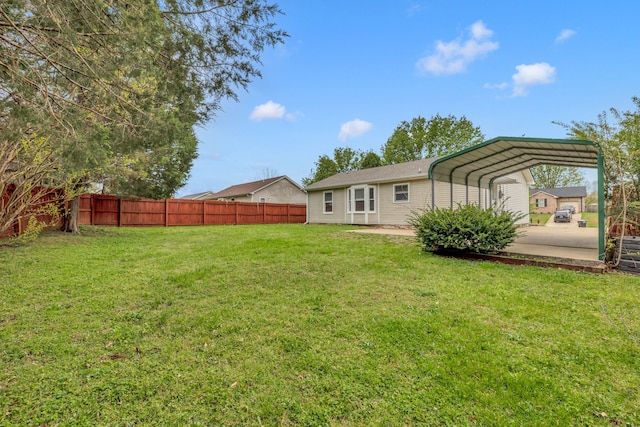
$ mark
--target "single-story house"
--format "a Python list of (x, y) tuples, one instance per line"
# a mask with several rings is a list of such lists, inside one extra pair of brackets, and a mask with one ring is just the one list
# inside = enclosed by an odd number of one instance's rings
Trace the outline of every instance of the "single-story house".
[(287, 204), (306, 204), (306, 194), (300, 185), (285, 175), (246, 183), (231, 186), (218, 192), (211, 193), (200, 199), (203, 200), (217, 200), (247, 202), (272, 203)]
[(430, 165), (438, 158), (432, 158), (391, 165), (340, 173), (314, 183), (305, 188), (307, 192), (307, 222), (312, 223), (378, 225), (407, 225), (407, 218), (416, 210), (431, 208), (433, 200), (436, 207), (454, 207), (458, 204), (479, 203), (484, 207), (495, 206), (525, 215), (518, 223), (526, 224), (529, 220), (528, 215), (529, 210), (528, 199), (529, 186), (534, 182), (528, 169), (510, 174), (495, 180), (491, 191), (485, 188), (440, 182), (432, 182), (428, 175)]
[(573, 206), (576, 213), (584, 212), (585, 200), (587, 193), (585, 186), (577, 186), (575, 187), (547, 188), (537, 189), (531, 190), (530, 203), (532, 212), (537, 213), (552, 213), (564, 206)]

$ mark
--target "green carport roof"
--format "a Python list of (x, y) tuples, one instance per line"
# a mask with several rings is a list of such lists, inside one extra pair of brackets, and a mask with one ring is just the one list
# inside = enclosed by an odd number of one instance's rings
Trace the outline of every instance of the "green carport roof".
[(431, 164), (428, 173), (429, 178), (433, 180), (483, 188), (489, 188), (492, 182), (497, 178), (541, 164), (593, 168), (598, 168), (598, 148), (593, 142), (585, 140), (551, 139), (515, 137), (497, 137), (453, 154), (438, 159)]

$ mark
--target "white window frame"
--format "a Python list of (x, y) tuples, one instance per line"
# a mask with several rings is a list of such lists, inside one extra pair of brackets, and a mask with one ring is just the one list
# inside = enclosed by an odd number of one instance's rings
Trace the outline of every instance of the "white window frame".
[[(536, 198), (535, 208), (536, 207), (547, 207), (548, 205), (548, 203), (547, 198), (544, 198), (540, 199)], [(543, 203), (540, 203), (541, 202)]]
[[(393, 184), (393, 203), (409, 203), (410, 199), (410, 184), (408, 183), (401, 183), (397, 184)], [(402, 186), (407, 186), (406, 195), (407, 196), (406, 200), (398, 200), (397, 195), (398, 197), (397, 187), (401, 187)], [(404, 195), (404, 192), (400, 193)]]
[(259, 197), (259, 203), (266, 203), (266, 197)]
[[(333, 191), (327, 191), (323, 192), (323, 197), (322, 201), (323, 205), (323, 214), (333, 214), (334, 209), (334, 202)], [(329, 195), (331, 196), (331, 200), (329, 201), (328, 202), (326, 198), (328, 194)], [(331, 206), (331, 210), (327, 210), (327, 205), (330, 204)]]
[[(374, 186), (364, 185), (358, 185), (347, 188), (347, 213), (357, 214), (370, 213), (376, 213), (376, 191)], [(363, 210), (355, 210), (356, 203), (355, 194), (356, 190), (363, 190), (363, 199), (359, 199), (358, 201), (362, 201), (364, 203)]]

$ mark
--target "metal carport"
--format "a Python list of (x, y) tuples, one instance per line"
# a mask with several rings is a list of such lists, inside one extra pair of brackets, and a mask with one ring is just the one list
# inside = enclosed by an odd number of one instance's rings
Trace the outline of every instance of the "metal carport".
[(603, 158), (601, 148), (590, 140), (580, 140), (513, 137), (498, 137), (435, 160), (429, 167), (428, 175), (432, 184), (432, 206), (435, 206), (435, 181), (450, 183), (450, 202), (453, 207), (453, 183), (466, 186), (466, 203), (476, 196), (469, 194), (469, 187), (478, 187), (477, 203), (481, 204), (481, 189), (488, 189), (492, 201), (491, 193), (495, 180), (506, 175), (543, 164), (587, 168), (598, 168), (598, 207), (599, 247), (598, 251), (600, 260), (604, 260), (604, 196), (603, 185), (604, 179)]

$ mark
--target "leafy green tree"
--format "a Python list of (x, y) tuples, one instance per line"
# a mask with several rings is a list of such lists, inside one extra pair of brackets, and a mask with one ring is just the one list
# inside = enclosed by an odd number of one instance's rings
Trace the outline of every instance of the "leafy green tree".
[[(637, 223), (640, 216), (640, 97), (631, 97), (635, 107), (635, 111), (622, 111), (612, 108), (599, 114), (595, 122), (573, 121), (569, 123), (555, 122), (565, 128), (571, 138), (592, 140), (602, 149), (604, 159), (604, 186), (603, 191), (605, 196), (608, 215), (612, 218), (613, 222), (607, 230), (625, 233), (628, 223)], [(618, 245), (621, 252), (622, 245)]]
[(346, 147), (339, 147), (334, 149), (333, 158), (323, 154), (315, 163), (316, 168), (312, 172), (310, 177), (302, 179), (302, 184), (307, 187), (313, 183), (329, 177), (338, 173), (361, 169), (363, 154), (361, 151)]
[(604, 185), (605, 197), (611, 201), (614, 197), (614, 192), (616, 188), (620, 189), (623, 184), (631, 190), (631, 194), (640, 195), (640, 97), (631, 97), (636, 109), (636, 111), (622, 111), (612, 108), (599, 114), (595, 122), (579, 121), (573, 121), (569, 123), (553, 122), (564, 127), (569, 137), (579, 139), (585, 139), (593, 141), (602, 148), (604, 157)]
[(481, 142), (484, 140), (484, 134), (469, 120), (464, 115), (459, 119), (452, 115), (445, 117), (437, 115), (427, 120), (419, 115), (410, 122), (402, 121), (382, 148), (382, 155), (385, 164), (393, 164), (445, 155), (455, 152)]
[(372, 151), (367, 151), (362, 157), (360, 164), (360, 169), (365, 169), (382, 166), (383, 165), (382, 160), (378, 154)]
[(581, 170), (575, 167), (566, 167), (554, 165), (540, 165), (535, 167), (530, 168), (533, 177), (538, 188), (554, 188), (576, 186), (582, 185), (584, 181), (584, 175)]
[[(260, 76), (260, 54), (265, 47), (282, 43), (287, 35), (271, 21), (281, 12), (277, 5), (271, 5), (262, 0), (130, 0), (126, 2), (107, 0), (13, 0), (0, 5), (0, 153), (12, 151), (10, 146), (32, 134), (40, 135), (58, 145), (56, 172), (57, 186), (72, 181), (77, 189), (92, 183), (100, 183), (115, 194), (165, 197), (184, 184), (196, 154), (197, 142), (193, 129), (215, 116), (224, 98), (237, 99), (237, 90), (247, 88), (252, 79)], [(16, 135), (9, 129), (20, 129), (23, 135)]]

